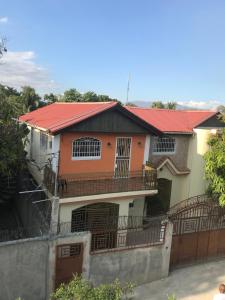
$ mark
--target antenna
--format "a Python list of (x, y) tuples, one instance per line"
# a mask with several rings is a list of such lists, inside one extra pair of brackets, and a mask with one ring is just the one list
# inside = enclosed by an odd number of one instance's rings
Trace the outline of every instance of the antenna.
[(130, 85), (130, 73), (129, 73), (127, 87), (127, 91), (126, 104), (128, 104), (129, 97)]

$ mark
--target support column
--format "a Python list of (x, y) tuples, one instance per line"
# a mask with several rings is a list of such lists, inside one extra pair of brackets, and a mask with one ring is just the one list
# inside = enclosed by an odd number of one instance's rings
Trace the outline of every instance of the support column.
[(59, 214), (59, 197), (57, 197), (53, 196), (52, 199), (52, 208), (51, 215), (50, 230), (50, 234), (52, 235), (56, 235), (58, 230)]

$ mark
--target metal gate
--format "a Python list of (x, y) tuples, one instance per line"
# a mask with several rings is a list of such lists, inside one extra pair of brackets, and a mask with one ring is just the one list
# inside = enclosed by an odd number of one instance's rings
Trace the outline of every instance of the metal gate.
[(114, 203), (97, 203), (82, 207), (73, 211), (72, 213), (71, 230), (72, 232), (77, 231), (91, 231), (92, 235), (91, 247), (91, 251), (96, 248), (100, 249), (113, 248), (116, 242), (118, 224), (119, 216), (119, 205)]
[(169, 213), (169, 217), (172, 222), (174, 227), (173, 232), (170, 263), (171, 268), (197, 262), (203, 261), (217, 257), (225, 256), (225, 209), (218, 206), (216, 202), (204, 195), (192, 198), (180, 203), (171, 209)]
[(56, 288), (62, 283), (68, 283), (73, 277), (73, 275), (81, 275), (82, 273), (83, 257), (83, 244), (81, 243), (77, 243), (75, 244), (67, 244), (61, 245), (56, 248), (57, 252), (56, 261), (56, 267), (55, 284), (55, 288)]
[(115, 168), (115, 177), (118, 178), (127, 178), (129, 175), (130, 164), (131, 144), (131, 138), (129, 137), (118, 137), (117, 140), (116, 149)]

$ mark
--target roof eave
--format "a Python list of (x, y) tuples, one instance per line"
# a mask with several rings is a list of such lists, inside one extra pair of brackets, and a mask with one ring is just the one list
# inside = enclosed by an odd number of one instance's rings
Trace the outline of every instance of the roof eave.
[(193, 131), (188, 132), (180, 131), (163, 131), (164, 134), (169, 134), (173, 135), (171, 134), (176, 135), (193, 135)]

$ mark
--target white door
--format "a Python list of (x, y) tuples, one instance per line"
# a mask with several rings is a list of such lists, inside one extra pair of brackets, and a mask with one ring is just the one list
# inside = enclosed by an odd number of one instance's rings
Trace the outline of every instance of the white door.
[(118, 137), (117, 140), (116, 149), (115, 168), (115, 177), (118, 178), (125, 178), (129, 176), (130, 163), (131, 147), (131, 138), (129, 137)]

